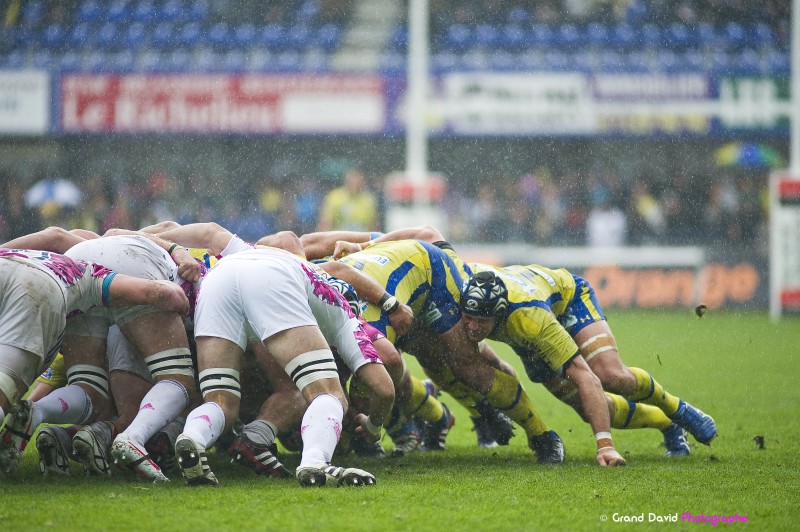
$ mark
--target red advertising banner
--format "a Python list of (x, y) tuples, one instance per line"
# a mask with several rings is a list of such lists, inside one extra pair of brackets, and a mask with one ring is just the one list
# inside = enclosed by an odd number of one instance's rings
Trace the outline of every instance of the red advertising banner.
[(385, 94), (383, 78), (376, 76), (294, 75), (219, 75), (67, 75), (62, 78), (60, 88), (61, 106), (60, 125), (63, 132), (132, 133), (351, 133), (359, 134), (380, 133), (385, 129)]

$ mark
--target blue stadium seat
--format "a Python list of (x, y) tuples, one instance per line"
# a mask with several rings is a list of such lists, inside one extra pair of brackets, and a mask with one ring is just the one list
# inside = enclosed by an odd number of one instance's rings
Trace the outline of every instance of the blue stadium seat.
[(137, 22), (150, 23), (160, 19), (160, 14), (152, 0), (141, 0), (133, 6), (130, 20)]
[(668, 27), (665, 36), (665, 45), (674, 51), (682, 51), (697, 45), (697, 36), (690, 27), (685, 24), (679, 22), (675, 22)]
[(545, 58), (543, 54), (537, 51), (531, 50), (517, 55), (517, 61), (519, 65), (520, 69), (527, 71), (542, 71), (547, 69)]
[(518, 65), (516, 59), (516, 54), (513, 54), (504, 50), (497, 50), (489, 55), (489, 64), (492, 70), (501, 71), (507, 71), (516, 70)]
[(80, 65), (80, 70), (91, 72), (100, 72), (106, 70), (110, 60), (107, 56), (107, 54), (100, 50), (94, 50), (85, 54)]
[(124, 73), (133, 71), (135, 66), (135, 57), (133, 51), (125, 49), (112, 54), (108, 59), (109, 61), (109, 70)]
[(662, 46), (664, 42), (663, 31), (656, 25), (651, 23), (642, 25), (639, 30), (642, 45), (651, 48), (658, 48)]
[(441, 47), (452, 52), (462, 52), (472, 47), (474, 43), (472, 29), (464, 24), (453, 24), (446, 28)]
[(217, 50), (222, 51), (230, 49), (233, 45), (233, 35), (230, 26), (225, 22), (217, 22), (210, 27), (205, 37), (205, 42)]
[(329, 58), (328, 54), (313, 50), (311, 50), (304, 54), (301, 59), (301, 68), (309, 72), (321, 72), (326, 71), (329, 67)]
[(555, 50), (545, 52), (544, 57), (545, 64), (547, 69), (556, 72), (564, 72), (572, 70), (572, 67), (569, 55), (561, 51)]
[(143, 23), (137, 22), (130, 25), (120, 36), (120, 42), (121, 46), (128, 50), (137, 51), (139, 50), (148, 43), (149, 36), (146, 27)]
[(203, 22), (210, 16), (211, 10), (210, 5), (208, 0), (190, 0), (190, 3), (186, 9), (186, 18), (188, 21)]
[(341, 39), (341, 28), (337, 25), (330, 22), (319, 27), (316, 31), (314, 35), (315, 44), (319, 47), (327, 52), (334, 50), (338, 46)]
[(606, 25), (595, 22), (588, 24), (585, 29), (586, 37), (586, 43), (590, 46), (600, 48), (606, 48), (610, 43), (610, 36), (608, 28)]
[(554, 43), (554, 32), (550, 26), (546, 24), (534, 24), (531, 29), (529, 39), (532, 45), (543, 47), (551, 47)]
[(610, 36), (610, 44), (616, 49), (622, 51), (629, 50), (635, 47), (639, 41), (637, 34), (633, 27), (629, 24), (623, 22), (617, 24), (612, 28)]
[(738, 50), (752, 42), (749, 42), (751, 37), (745, 29), (744, 25), (734, 22), (730, 22), (724, 26), (722, 33), (728, 49), (733, 50)]
[(18, 50), (24, 48), (31, 48), (37, 46), (41, 40), (39, 33), (34, 29), (30, 27), (16, 26), (12, 26), (8, 28), (7, 41), (13, 50)]
[(677, 72), (682, 70), (682, 62), (677, 53), (669, 49), (663, 49), (656, 52), (656, 59), (652, 66), (655, 71), (662, 72)]
[(171, 49), (175, 44), (175, 27), (173, 23), (163, 22), (156, 25), (152, 33), (151, 40), (152, 46), (158, 49), (165, 50)]
[(283, 26), (276, 24), (270, 24), (264, 27), (258, 40), (264, 47), (271, 51), (277, 51), (285, 49), (288, 44), (288, 41), (286, 31)]
[(320, 12), (320, 6), (318, 0), (305, 0), (296, 10), (295, 15), (297, 23), (306, 25), (312, 23), (315, 18)]
[(295, 50), (286, 50), (276, 55), (274, 65), (274, 69), (280, 71), (285, 71), (287, 72), (296, 71), (300, 69), (302, 62), (301, 54)]
[(138, 70), (145, 72), (152, 72), (157, 70), (162, 63), (162, 52), (155, 49), (147, 49), (141, 53), (139, 57)]
[(22, 8), (20, 19), (23, 25), (28, 26), (34, 26), (40, 23), (43, 19), (45, 11), (44, 1), (38, 0), (31, 1), (25, 2)]
[(107, 51), (116, 48), (119, 43), (117, 25), (111, 22), (107, 22), (100, 27), (97, 32), (94, 43), (99, 49)]
[(683, 71), (702, 72), (707, 69), (705, 55), (702, 51), (695, 49), (691, 49), (682, 53), (680, 59)]
[(82, 59), (79, 53), (73, 50), (68, 50), (63, 53), (59, 59), (58, 64), (58, 68), (63, 71), (74, 71), (79, 69), (82, 61)]
[(201, 42), (201, 25), (197, 22), (190, 22), (183, 25), (177, 33), (176, 42), (177, 45), (187, 49), (192, 49), (198, 46)]
[(49, 70), (54, 64), (53, 53), (49, 50), (37, 50), (32, 54), (31, 59), (31, 67), (38, 69)]
[(109, 22), (118, 23), (123, 23), (128, 21), (130, 14), (130, 6), (127, 0), (114, 0), (107, 8), (106, 18)]
[(770, 26), (763, 22), (759, 22), (752, 26), (751, 31), (753, 44), (757, 46), (771, 46), (775, 45), (776, 41), (775, 33)]
[(203, 49), (197, 54), (196, 59), (193, 65), (193, 69), (203, 72), (211, 72), (218, 68), (221, 60), (221, 56), (210, 48)]
[(634, 50), (627, 53), (622, 57), (625, 64), (625, 71), (633, 73), (642, 73), (647, 72), (651, 69), (650, 62), (650, 52), (645, 50)]
[(249, 48), (255, 44), (257, 35), (257, 30), (254, 24), (250, 23), (246, 23), (233, 28), (233, 34), (232, 38), (234, 46), (239, 49), (245, 49)]
[(162, 4), (160, 12), (158, 15), (158, 19), (164, 22), (177, 22), (183, 19), (188, 10), (181, 0), (167, 0)]
[(595, 53), (590, 50), (579, 49), (572, 52), (567, 52), (570, 64), (569, 70), (588, 73), (594, 71), (596, 67)]
[(85, 0), (80, 3), (76, 15), (76, 23), (88, 23), (90, 24), (99, 22), (101, 15), (104, 15), (100, 2), (93, 0)]
[(298, 24), (289, 28), (287, 32), (287, 40), (289, 45), (295, 49), (301, 50), (306, 48), (313, 43), (312, 37), (312, 33), (309, 27), (305, 25)]
[(526, 47), (527, 41), (526, 31), (519, 24), (509, 24), (502, 27), (499, 38), (499, 45), (505, 49), (511, 51), (519, 51)]
[(584, 43), (583, 35), (576, 25), (569, 23), (565, 23), (558, 28), (555, 34), (556, 45), (567, 51), (574, 51)]
[(516, 6), (509, 11), (508, 20), (513, 24), (526, 24), (530, 21), (531, 17), (530, 11), (525, 8), (520, 6)]
[(740, 51), (734, 59), (736, 72), (740, 74), (758, 74), (762, 73), (762, 67), (761, 54), (752, 48), (747, 48)]
[(713, 24), (707, 23), (702, 23), (697, 26), (698, 45), (706, 47), (715, 47), (721, 45), (720, 36)]
[(474, 44), (477, 46), (488, 49), (493, 49), (499, 44), (499, 33), (496, 27), (488, 24), (479, 24), (474, 29)]
[[(389, 51), (381, 56), (379, 68), (381, 72), (392, 74), (399, 74), (405, 71), (406, 65), (406, 56), (405, 54)], [(430, 65), (432, 70), (436, 70), (436, 58), (441, 54), (433, 54), (430, 59)]]
[(408, 38), (408, 33), (406, 25), (396, 25), (392, 31), (387, 43), (390, 50), (400, 52), (407, 50)]
[(50, 24), (45, 28), (41, 34), (41, 45), (46, 49), (52, 50), (60, 48), (64, 45), (66, 38), (66, 33), (64, 27), (59, 24)]
[(247, 55), (241, 50), (235, 49), (227, 51), (222, 57), (221, 66), (224, 71), (235, 72), (241, 72), (247, 69)]
[(598, 54), (596, 66), (599, 71), (609, 73), (614, 73), (626, 71), (627, 67), (625, 59), (625, 55), (613, 50), (604, 50)]
[(790, 70), (790, 57), (789, 53), (775, 50), (768, 53), (766, 57), (769, 73), (776, 75), (789, 74)]
[[(448, 72), (457, 69), (460, 63), (460, 55), (448, 51), (444, 51), (432, 55), (430, 61), (430, 65), (433, 70), (439, 72)], [(401, 68), (406, 68), (405, 61)]]
[(88, 22), (80, 22), (71, 28), (66, 38), (67, 45), (71, 48), (82, 48), (89, 45), (92, 39), (93, 30)]
[(13, 50), (6, 54), (0, 54), (0, 67), (12, 70), (21, 69), (25, 64), (25, 57), (22, 51), (18, 50)]
[(708, 66), (710, 70), (718, 74), (730, 74), (735, 73), (735, 62), (731, 59), (731, 55), (727, 52), (723, 50), (716, 50), (708, 56)]

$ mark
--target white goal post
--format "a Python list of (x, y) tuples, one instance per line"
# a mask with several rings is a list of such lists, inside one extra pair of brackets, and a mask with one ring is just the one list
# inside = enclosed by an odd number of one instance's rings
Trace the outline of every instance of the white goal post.
[(784, 313), (790, 312), (795, 313), (800, 312), (800, 179), (785, 172), (774, 172), (770, 178), (770, 316), (777, 321)]

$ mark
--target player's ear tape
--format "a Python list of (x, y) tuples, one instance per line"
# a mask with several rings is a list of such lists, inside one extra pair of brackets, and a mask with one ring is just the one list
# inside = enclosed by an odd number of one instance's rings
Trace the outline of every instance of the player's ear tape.
[(604, 352), (612, 350), (617, 350), (617, 346), (614, 338), (610, 335), (606, 333), (602, 333), (592, 337), (579, 346), (580, 352), (586, 361), (587, 363), (596, 356)]

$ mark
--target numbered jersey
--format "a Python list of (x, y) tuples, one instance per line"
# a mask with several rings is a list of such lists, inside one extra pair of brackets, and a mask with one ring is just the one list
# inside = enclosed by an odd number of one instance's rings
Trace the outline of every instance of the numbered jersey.
[[(411, 307), (420, 322), (438, 334), (442, 334), (450, 330), (460, 319), (459, 301), (461, 284), (472, 273), (447, 242), (433, 244), (415, 240), (402, 240), (377, 243), (364, 250), (347, 256), (339, 260), (361, 271), (382, 285), (387, 292)], [(369, 304), (364, 313), (364, 318), (394, 343), (397, 338), (389, 323), (388, 317), (379, 307)]]

